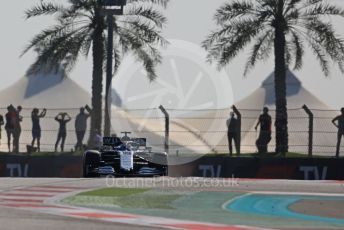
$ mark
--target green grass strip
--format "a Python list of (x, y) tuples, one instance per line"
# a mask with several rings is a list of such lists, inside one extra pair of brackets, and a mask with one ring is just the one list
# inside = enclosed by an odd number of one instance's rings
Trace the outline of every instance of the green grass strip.
[(123, 188), (106, 188), (102, 189), (91, 191), (86, 192), (78, 194), (78, 195), (83, 196), (95, 196), (114, 197), (122, 197), (139, 194), (145, 192), (149, 190), (150, 189), (141, 189)]

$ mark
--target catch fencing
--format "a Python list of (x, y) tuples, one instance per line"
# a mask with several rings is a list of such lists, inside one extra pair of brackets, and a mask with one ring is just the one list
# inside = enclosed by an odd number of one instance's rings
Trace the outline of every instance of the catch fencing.
[[(41, 139), (40, 141), (41, 151), (47, 152), (54, 151), (55, 143), (57, 139), (59, 124), (55, 121), (55, 117), (61, 112), (68, 113), (72, 119), (67, 125), (67, 135), (64, 150), (68, 152), (74, 149), (76, 142), (76, 138), (74, 125), (75, 117), (79, 112), (79, 108), (47, 108), (47, 112), (45, 117), (40, 119), (41, 133)], [(32, 137), (32, 124), (31, 115), (33, 108), (26, 108), (24, 107), (20, 114), (23, 118), (21, 124), (21, 133), (19, 141), (19, 152), (26, 152), (27, 150), (26, 146), (31, 145)], [(4, 124), (1, 128), (1, 143), (0, 150), (3, 152), (8, 152), (8, 140), (7, 135)], [(7, 108), (1, 108), (0, 113), (3, 117), (5, 123), (6, 123), (5, 115), (7, 112)], [(85, 136), (84, 143), (86, 144), (88, 139), (89, 129)], [(13, 139), (11, 135), (11, 141), (10, 148), (12, 149)], [(43, 108), (39, 108), (39, 112), (40, 114)], [(37, 142), (35, 142), (35, 146), (37, 146)], [(88, 128), (90, 127), (88, 123)]]
[[(183, 155), (195, 153), (228, 153), (227, 129), (226, 124), (231, 109), (199, 110), (178, 110), (166, 109), (162, 108), (148, 109), (129, 110), (113, 108), (111, 120), (112, 122), (112, 132), (121, 136), (121, 132), (131, 132), (130, 136), (147, 138), (147, 145), (158, 151), (167, 151), (172, 155)], [(334, 110), (321, 110), (310, 108), (312, 115), (308, 114), (304, 108), (288, 109), (289, 151), (297, 153), (331, 156), (335, 155), (337, 136), (337, 129), (330, 121), (340, 113)], [(42, 130), (41, 147), (41, 151), (54, 151), (54, 147), (58, 131), (58, 123), (54, 119), (57, 114), (61, 112), (66, 112), (73, 118), (67, 125), (67, 136), (65, 144), (65, 151), (73, 151), (76, 141), (76, 136), (74, 127), (75, 117), (79, 112), (79, 108), (71, 108), (67, 109), (59, 108), (47, 108), (47, 115), (40, 120)], [(262, 111), (258, 110), (246, 109), (238, 108), (241, 118), (241, 153), (256, 153), (256, 148), (255, 143), (259, 133), (254, 128)], [(31, 116), (32, 108), (23, 108), (21, 114), (23, 117), (21, 124), (22, 130), (20, 138), (20, 152), (26, 152), (26, 146), (31, 144), (32, 136), (31, 132), (32, 126)], [(8, 152), (6, 132), (3, 125), (1, 132), (1, 143), (0, 150), (4, 152)], [(269, 144), (269, 151), (273, 152), (275, 148), (275, 131), (273, 126), (272, 140)], [(270, 114), (274, 124), (275, 118), (275, 110), (270, 110)], [(89, 136), (89, 129), (85, 136), (84, 143), (87, 143)], [(5, 118), (6, 109), (2, 108), (0, 112)], [(88, 129), (90, 126), (90, 118), (88, 121)], [(314, 126), (311, 127), (311, 119)]]
[[(169, 154), (176, 155), (199, 153), (229, 153), (228, 146), (226, 121), (229, 117), (229, 113), (233, 109), (195, 110), (186, 110), (166, 109), (168, 117), (159, 109), (151, 109), (147, 110), (132, 110), (122, 111), (121, 116), (115, 115), (113, 119), (114, 128), (123, 127), (123, 123), (127, 124), (124, 130), (129, 131), (140, 137), (146, 137), (149, 144), (155, 148), (161, 150), (168, 150)], [(306, 107), (288, 110), (288, 124), (289, 152), (313, 155), (335, 156), (337, 138), (337, 129), (331, 122), (333, 118), (339, 115), (339, 112), (335, 110), (321, 110)], [(254, 129), (262, 110), (246, 109), (237, 108), (237, 113), (240, 113), (241, 119), (241, 129), (240, 133), (241, 141), (240, 153), (255, 153), (257, 150), (255, 143), (260, 131)], [(272, 138), (269, 144), (269, 151), (274, 153), (275, 147), (275, 131), (274, 127), (275, 115), (275, 110), (270, 110), (269, 114), (272, 116)], [(164, 146), (166, 141), (168, 141), (168, 147)]]

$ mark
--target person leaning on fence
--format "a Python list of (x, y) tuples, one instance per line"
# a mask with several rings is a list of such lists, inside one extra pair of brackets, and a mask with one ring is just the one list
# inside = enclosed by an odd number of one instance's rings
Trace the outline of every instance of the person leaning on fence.
[(232, 143), (234, 141), (236, 152), (238, 155), (239, 151), (238, 132), (238, 121), (235, 117), (233, 112), (230, 113), (230, 118), (226, 121), (227, 129), (227, 136), (228, 138), (229, 152), (232, 157), (233, 152), (233, 148)]
[(258, 148), (258, 153), (267, 153), (268, 149), (268, 144), (271, 140), (271, 127), (272, 121), (271, 117), (268, 113), (268, 111), (269, 111), (267, 107), (264, 107), (263, 112), (264, 113), (260, 115), (258, 122), (255, 127), (255, 129), (256, 131), (258, 127), (260, 124), (260, 131), (259, 136), (256, 142), (257, 150)]
[(20, 114), (22, 110), (22, 108), (21, 106), (17, 106), (17, 109), (15, 111), (16, 118), (15, 119), (14, 133), (13, 144), (13, 152), (15, 152), (19, 153), (19, 141), (21, 133), (21, 125), (20, 123), (22, 122), (23, 118)]
[(4, 124), (4, 120), (2, 115), (0, 113), (0, 146), (1, 144), (2, 134), (1, 136), (2, 132), (2, 127)]
[(37, 139), (37, 150), (39, 153), (40, 149), (40, 141), (41, 135), (40, 118), (46, 117), (45, 116), (47, 111), (45, 108), (39, 115), (39, 109), (35, 108), (34, 108), (31, 114), (32, 124), (32, 136), (33, 138), (31, 143), (31, 147), (34, 148), (34, 144)]
[[(85, 105), (87, 106), (80, 108), (80, 113), (76, 116), (75, 123), (75, 129), (77, 140), (77, 142), (75, 146), (75, 150), (79, 150), (78, 149), (82, 150), (83, 146), (83, 141), (87, 128), (87, 119), (89, 118), (92, 111), (89, 106)], [(86, 109), (88, 113), (85, 112), (85, 108)]]
[(5, 116), (6, 120), (5, 128), (7, 135), (7, 137), (8, 151), (11, 152), (11, 136), (12, 136), (14, 140), (14, 130), (16, 122), (15, 120), (16, 118), (16, 111), (13, 105), (11, 105), (7, 107), (7, 111), (8, 111)]
[(337, 159), (339, 157), (340, 147), (342, 137), (344, 134), (344, 108), (341, 108), (341, 115), (338, 116), (333, 119), (332, 122), (338, 129), (337, 138), (336, 155)]
[(57, 140), (55, 144), (55, 152), (57, 152), (57, 148), (59, 144), (60, 140), (61, 142), (61, 152), (65, 151), (64, 150), (64, 147), (65, 141), (67, 134), (66, 124), (70, 121), (71, 121), (71, 117), (66, 113), (59, 113), (55, 118), (55, 119), (59, 124), (59, 128), (58, 133)]

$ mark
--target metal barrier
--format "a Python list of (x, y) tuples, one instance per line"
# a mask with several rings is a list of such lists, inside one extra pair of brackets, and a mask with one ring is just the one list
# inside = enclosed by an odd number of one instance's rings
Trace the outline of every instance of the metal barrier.
[[(133, 137), (142, 137), (147, 139), (148, 145), (159, 151), (168, 151), (170, 155), (178, 155), (196, 153), (228, 153), (227, 129), (226, 124), (231, 109), (201, 110), (189, 110), (163, 109), (142, 109), (134, 110), (112, 109), (112, 132), (119, 134), (124, 131), (131, 132)], [(340, 112), (332, 110), (321, 110), (306, 107), (288, 110), (289, 146), (289, 152), (308, 154), (309, 156), (316, 155), (335, 156), (337, 137), (337, 128), (330, 122)], [(75, 117), (79, 112), (79, 108), (47, 108), (47, 116), (41, 119), (42, 136), (41, 141), (41, 151), (53, 151), (58, 131), (58, 123), (53, 118), (60, 112), (66, 112), (73, 118), (67, 125), (67, 136), (65, 146), (66, 151), (72, 151), (76, 142), (76, 136), (74, 128)], [(254, 127), (262, 110), (247, 109), (232, 107), (240, 122), (240, 148), (239, 153), (256, 153), (256, 148), (255, 144), (258, 134)], [(32, 126), (31, 115), (32, 108), (24, 108), (22, 112), (23, 120), (21, 124), (22, 130), (20, 138), (20, 152), (26, 152), (26, 146), (31, 144), (32, 137), (31, 130)], [(3, 126), (0, 134), (2, 134), (0, 150), (4, 152), (8, 152), (6, 133)], [(272, 139), (269, 145), (269, 151), (273, 152), (275, 148), (275, 134), (273, 125)], [(87, 143), (89, 136), (89, 129), (85, 136), (84, 143)], [(270, 110), (270, 114), (274, 122), (275, 111)], [(2, 108), (0, 112), (5, 118), (6, 109)]]

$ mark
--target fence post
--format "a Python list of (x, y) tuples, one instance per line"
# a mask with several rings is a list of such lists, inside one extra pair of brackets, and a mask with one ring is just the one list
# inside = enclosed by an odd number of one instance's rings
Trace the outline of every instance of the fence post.
[(232, 107), (234, 113), (236, 114), (238, 122), (238, 135), (237, 133), (238, 137), (237, 135), (238, 141), (238, 146), (239, 144), (237, 155), (240, 155), (241, 149), (241, 121), (242, 117), (240, 112), (236, 107), (234, 104)]
[(165, 136), (164, 145), (165, 151), (168, 155), (169, 151), (169, 115), (165, 108), (161, 105), (159, 107), (160, 111), (161, 110), (165, 117)]
[(308, 136), (309, 134), (308, 139), (309, 139), (308, 142), (308, 156), (311, 157), (312, 157), (313, 145), (313, 128), (314, 116), (311, 110), (305, 105), (302, 107), (308, 115), (309, 117), (309, 125)]

